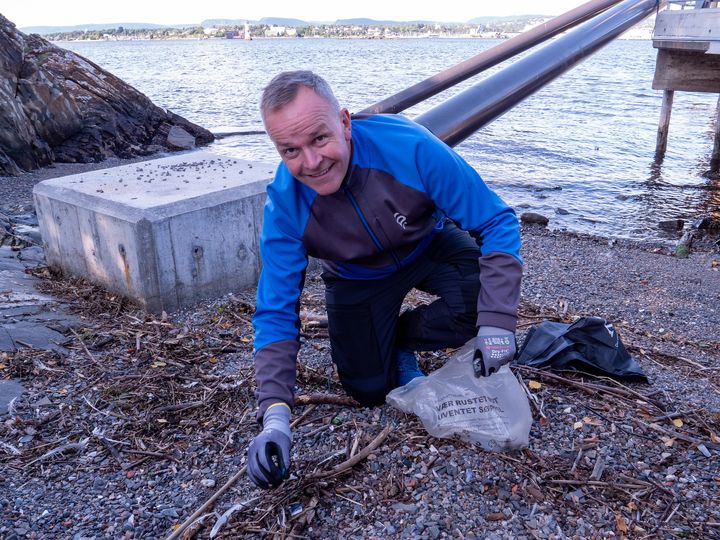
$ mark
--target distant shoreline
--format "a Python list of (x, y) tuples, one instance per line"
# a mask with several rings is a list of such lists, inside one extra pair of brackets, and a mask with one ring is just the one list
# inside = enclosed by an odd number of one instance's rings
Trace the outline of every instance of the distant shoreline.
[[(494, 38), (465, 35), (440, 35), (438, 36), (398, 36), (378, 38), (359, 36), (324, 36), (290, 37), (285, 36), (271, 37), (260, 36), (254, 37), (250, 40), (245, 40), (242, 38), (190, 38), (175, 37), (167, 38), (139, 38), (117, 39), (90, 39), (62, 40), (47, 40), (53, 43), (84, 43), (107, 42), (131, 42), (135, 41), (142, 42), (177, 41), (187, 42), (190, 41), (215, 41), (219, 42), (230, 41), (294, 41), (299, 39), (308, 40), (315, 40), (319, 39), (330, 40), (352, 40), (375, 41), (391, 40), (432, 39), (444, 40), (451, 39), (461, 39), (485, 41), (502, 41), (511, 37)], [(651, 36), (636, 36), (624, 37), (622, 36), (615, 39), (618, 41), (652, 41)]]

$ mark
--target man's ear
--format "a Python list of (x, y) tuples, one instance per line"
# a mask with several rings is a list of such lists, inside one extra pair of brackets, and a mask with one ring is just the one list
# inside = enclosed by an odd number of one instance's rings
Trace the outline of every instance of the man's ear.
[(345, 108), (340, 109), (341, 120), (343, 127), (344, 134), (346, 142), (351, 140), (351, 120), (349, 111)]

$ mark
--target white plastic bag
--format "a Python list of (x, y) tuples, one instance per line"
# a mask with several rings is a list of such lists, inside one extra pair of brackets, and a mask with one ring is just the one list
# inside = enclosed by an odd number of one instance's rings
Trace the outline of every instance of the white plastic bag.
[(471, 341), (461, 349), (442, 367), (426, 377), (414, 379), (409, 383), (390, 392), (387, 397), (387, 403), (407, 413), (414, 413), (419, 416), (429, 434), (436, 437), (449, 438), (456, 435), (465, 440), (478, 443), (487, 451), (499, 451), (517, 449), (528, 445), (532, 417), (527, 397), (522, 387), (507, 365), (489, 377), (476, 377), (473, 368), (474, 348)]

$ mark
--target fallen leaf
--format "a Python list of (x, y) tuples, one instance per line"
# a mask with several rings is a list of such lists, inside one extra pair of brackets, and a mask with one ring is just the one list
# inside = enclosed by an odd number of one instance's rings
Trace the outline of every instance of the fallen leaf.
[(209, 358), (209, 362), (213, 364), (215, 364), (219, 362), (218, 358), (213, 356), (214, 357)]
[(637, 510), (638, 508), (637, 504), (633, 501), (631, 501), (627, 504), (627, 508), (630, 510)]
[(672, 438), (664, 436), (660, 438), (666, 446), (668, 447), (672, 447), (676, 439), (677, 438)]
[(616, 513), (615, 516), (616, 520), (616, 524), (618, 531), (622, 533), (626, 533), (628, 532), (628, 528), (624, 517), (620, 513)]
[(582, 421), (578, 421), (573, 424), (573, 428), (576, 429), (582, 429), (583, 425), (584, 425)]
[(505, 520), (507, 519), (504, 513), (500, 512), (494, 512), (486, 515), (485, 519), (488, 521), (498, 521)]
[(151, 364), (151, 368), (155, 368), (164, 367), (167, 365), (165, 362), (160, 361), (156, 361)]
[(0, 369), (5, 369), (7, 366), (4, 364), (0, 364)]
[(720, 443), (720, 439), (718, 437), (714, 432), (710, 432), (710, 438), (713, 443), (716, 444)]
[(542, 385), (540, 382), (534, 380), (530, 380), (528, 383), (529, 388), (535, 390), (541, 389)]
[(68, 394), (68, 390), (65, 388), (63, 388), (58, 391), (58, 394), (62, 395), (66, 395)]
[(596, 426), (600, 426), (603, 424), (602, 423), (599, 419), (587, 416), (583, 417), (583, 423), (591, 425)]
[(683, 427), (684, 423), (683, 422), (680, 418), (677, 418), (672, 421), (672, 422), (675, 427), (679, 428)]
[(249, 338), (243, 337), (239, 339), (241, 340), (240, 341), (244, 343), (249, 343), (251, 340)]

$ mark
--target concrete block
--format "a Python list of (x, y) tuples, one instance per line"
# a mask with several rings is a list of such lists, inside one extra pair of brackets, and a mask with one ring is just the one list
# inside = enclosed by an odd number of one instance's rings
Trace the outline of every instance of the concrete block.
[(47, 262), (67, 274), (79, 276), (132, 299), (151, 312), (172, 311), (257, 284), (261, 265), (258, 240), (261, 227), (266, 185), (273, 179), (275, 165), (240, 160), (206, 152), (193, 152), (185, 154), (43, 181), (34, 187), (34, 198)]

